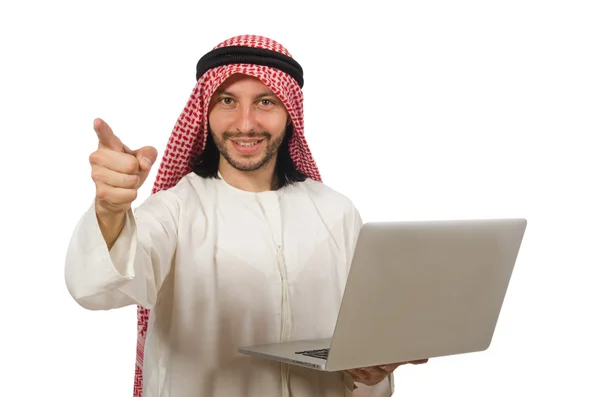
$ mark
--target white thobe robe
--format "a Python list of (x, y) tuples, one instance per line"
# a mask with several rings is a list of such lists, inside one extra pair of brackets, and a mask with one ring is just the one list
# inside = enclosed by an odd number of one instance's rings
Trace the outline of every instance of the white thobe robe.
[[(134, 211), (129, 211), (123, 231), (110, 251), (102, 237), (92, 205), (77, 224), (69, 246), (66, 261), (66, 281), (69, 292), (80, 305), (91, 310), (107, 310), (130, 305), (139, 305), (152, 310), (146, 338), (143, 372), (144, 397), (273, 397), (282, 395), (282, 365), (276, 362), (238, 354), (237, 347), (291, 340), (328, 337), (332, 335), (361, 221), (360, 215), (350, 200), (322, 183), (310, 180), (277, 190), (256, 193), (239, 190), (221, 179), (204, 179), (190, 172), (173, 188), (155, 193)], [(291, 397), (343, 397), (349, 393), (342, 372), (328, 373), (289, 365), (289, 388)], [(354, 396), (390, 397), (393, 391), (392, 376), (372, 388), (359, 384)], [(278, 246), (282, 255), (278, 261)]]

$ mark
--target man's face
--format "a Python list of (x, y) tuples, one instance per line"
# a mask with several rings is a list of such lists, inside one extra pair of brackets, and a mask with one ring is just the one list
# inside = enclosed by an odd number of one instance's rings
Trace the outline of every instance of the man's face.
[(263, 83), (258, 79), (247, 75), (237, 74), (227, 79), (217, 90), (211, 100), (209, 115), (209, 125), (215, 143), (223, 158), (236, 169), (243, 171), (252, 171), (257, 170), (269, 163), (276, 160), (276, 155), (284, 137), (286, 126), (289, 120), (287, 110), (279, 98)]

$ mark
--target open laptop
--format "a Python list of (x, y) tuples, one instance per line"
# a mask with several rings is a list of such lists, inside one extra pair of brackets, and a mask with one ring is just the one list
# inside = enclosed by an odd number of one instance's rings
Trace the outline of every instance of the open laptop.
[(482, 351), (486, 350), (490, 345), (528, 221), (521, 219), (456, 220), (391, 222), (368, 222), (361, 228), (333, 334), (330, 338), (277, 343), (239, 348), (240, 353), (326, 371), (334, 371)]

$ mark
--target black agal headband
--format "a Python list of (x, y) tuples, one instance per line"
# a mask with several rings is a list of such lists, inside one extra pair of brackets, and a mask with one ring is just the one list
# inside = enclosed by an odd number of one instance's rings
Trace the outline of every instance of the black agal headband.
[(276, 68), (289, 75), (296, 80), (301, 88), (303, 87), (303, 71), (299, 63), (293, 59), (279, 52), (265, 49), (242, 46), (228, 46), (215, 49), (204, 55), (197, 64), (196, 71), (196, 81), (208, 70), (220, 66), (232, 64), (253, 64), (266, 66)]

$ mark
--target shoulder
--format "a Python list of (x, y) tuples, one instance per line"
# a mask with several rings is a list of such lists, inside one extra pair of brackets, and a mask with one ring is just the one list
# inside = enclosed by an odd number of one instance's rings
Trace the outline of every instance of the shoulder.
[(198, 191), (204, 191), (208, 190), (208, 185), (210, 181), (191, 172), (185, 175), (173, 186), (169, 188), (161, 190), (151, 194), (143, 203), (140, 207), (148, 210), (162, 206), (179, 207), (190, 200), (190, 199), (198, 196)]
[(341, 192), (334, 189), (328, 185), (322, 182), (319, 182), (309, 178), (305, 180), (302, 184), (308, 193), (314, 197), (334, 203), (348, 205), (353, 206), (351, 199)]
[(217, 183), (217, 180), (213, 178), (205, 178), (198, 175), (193, 172), (190, 172), (183, 176), (174, 186), (156, 193), (153, 195), (158, 195), (167, 196), (173, 199), (178, 200), (181, 202), (185, 202), (192, 198), (194, 200), (200, 197), (205, 197), (207, 192), (214, 191)]
[(305, 182), (298, 183), (298, 187), (302, 189), (322, 212), (338, 214), (346, 218), (357, 218), (360, 220), (359, 212), (352, 200), (347, 196), (341, 192), (322, 182), (316, 181), (309, 178), (304, 181)]

